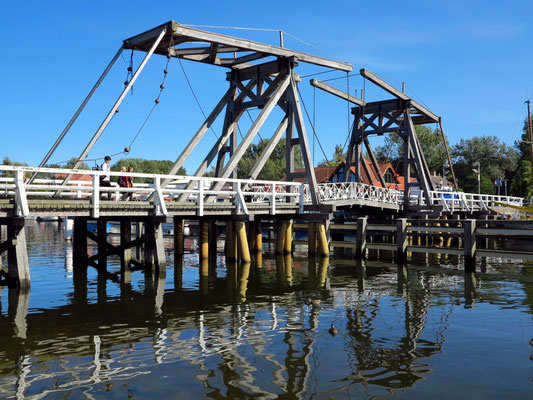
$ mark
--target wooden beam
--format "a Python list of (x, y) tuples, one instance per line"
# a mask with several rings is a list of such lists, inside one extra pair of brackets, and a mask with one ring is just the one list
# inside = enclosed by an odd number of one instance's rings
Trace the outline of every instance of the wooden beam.
[[(176, 174), (186, 160), (216, 119), (231, 97), (234, 89), (230, 87), (210, 114), (188, 144), (181, 153), (168, 173), (170, 175)], [(165, 188), (171, 180), (166, 178), (161, 184), (161, 188)]]
[(311, 79), (310, 82), (311, 85), (327, 92), (352, 103), (365, 108), (366, 102), (355, 97), (338, 89), (331, 86), (316, 79)]
[(408, 96), (374, 74), (366, 69), (361, 69), (360, 72), (361, 75), (394, 96), (403, 100), (409, 100), (412, 106), (420, 112), (430, 118), (434, 122), (439, 122), (439, 117), (435, 114), (429, 110), (412, 99)]

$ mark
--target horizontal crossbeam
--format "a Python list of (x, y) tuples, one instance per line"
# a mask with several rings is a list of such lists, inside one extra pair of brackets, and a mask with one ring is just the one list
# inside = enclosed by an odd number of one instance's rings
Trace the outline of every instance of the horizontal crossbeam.
[[(235, 48), (235, 53), (240, 52), (252, 52), (261, 53), (265, 56), (284, 57), (294, 57), (303, 62), (344, 71), (350, 72), (354, 69), (349, 63), (332, 60), (284, 48), (264, 44), (257, 42), (206, 31), (182, 25), (175, 21), (170, 21), (162, 25), (148, 31), (124, 40), (123, 45), (124, 49), (132, 49), (146, 51), (162, 29), (167, 28), (166, 40), (157, 48), (156, 53), (163, 54), (169, 54), (169, 43), (175, 43), (198, 42), (214, 43)], [(209, 52), (202, 54), (209, 54)]]

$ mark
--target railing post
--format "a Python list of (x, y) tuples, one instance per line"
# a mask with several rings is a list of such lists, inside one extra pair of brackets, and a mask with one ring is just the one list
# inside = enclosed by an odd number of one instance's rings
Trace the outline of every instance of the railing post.
[(359, 217), (357, 220), (356, 244), (356, 258), (358, 259), (363, 258), (364, 253), (366, 248), (367, 223), (367, 217)]
[(25, 217), (29, 215), (29, 208), (26, 195), (26, 191), (24, 181), (24, 171), (15, 171), (15, 194), (16, 212), (17, 216)]
[(463, 221), (464, 233), (464, 246), (465, 268), (468, 269), (475, 268), (476, 239), (476, 233), (475, 235), (476, 225), (476, 220), (472, 219), (468, 219)]
[(204, 208), (204, 189), (203, 182), (202, 180), (198, 180), (198, 190), (199, 188), (197, 200), (198, 210), (197, 214), (201, 217), (203, 216)]
[(91, 215), (94, 219), (99, 217), (99, 212), (100, 190), (100, 184), (99, 175), (96, 174), (92, 176), (93, 191), (92, 189), (92, 211)]
[(405, 260), (408, 241), (406, 229), (407, 223), (407, 218), (401, 218), (397, 220), (397, 230), (396, 234), (397, 238), (397, 261), (401, 262)]
[(276, 195), (276, 188), (275, 183), (272, 183), (271, 186), (271, 214), (274, 215), (275, 215), (276, 211), (275, 203)]

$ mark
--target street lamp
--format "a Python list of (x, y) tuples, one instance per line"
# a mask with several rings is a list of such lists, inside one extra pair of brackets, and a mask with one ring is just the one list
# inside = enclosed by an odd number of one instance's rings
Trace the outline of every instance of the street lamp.
[(475, 167), (471, 170), (477, 174), (478, 188), (478, 194), (480, 194), (480, 163), (478, 162), (476, 162), (472, 165)]

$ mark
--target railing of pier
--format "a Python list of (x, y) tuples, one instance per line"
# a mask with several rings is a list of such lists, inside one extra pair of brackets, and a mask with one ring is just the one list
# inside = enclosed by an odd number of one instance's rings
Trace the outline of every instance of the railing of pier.
[[(69, 199), (73, 202), (82, 199), (91, 201), (91, 217), (98, 217), (103, 196), (112, 201), (121, 201), (127, 194), (131, 194), (131, 200), (153, 204), (153, 215), (168, 215), (167, 204), (173, 201), (197, 206), (197, 216), (203, 216), (206, 203), (224, 204), (235, 208), (237, 213), (248, 214), (248, 205), (253, 204), (264, 204), (269, 206), (271, 214), (276, 214), (276, 207), (282, 204), (295, 204), (303, 210), (304, 191), (302, 182), (282, 182), (255, 180), (228, 179), (175, 175), (170, 175), (88, 170), (76, 170), (56, 168), (40, 168), (12, 166), (0, 166), (1, 175), (0, 180), (0, 197), (14, 199), (17, 216), (27, 216), (31, 215), (28, 199)], [(111, 186), (101, 186), (100, 178), (108, 175), (111, 180), (123, 176), (129, 176), (136, 180), (143, 179), (146, 183), (133, 183), (133, 187), (119, 187), (115, 182), (111, 182)], [(39, 175), (30, 185), (25, 179), (35, 173)], [(223, 187), (219, 190), (212, 190), (213, 184), (223, 182)], [(64, 178), (69, 174), (73, 174), (74, 178), (64, 184)], [(167, 179), (171, 182), (165, 187), (161, 187), (161, 182)], [(192, 181), (192, 188), (186, 189)]]

